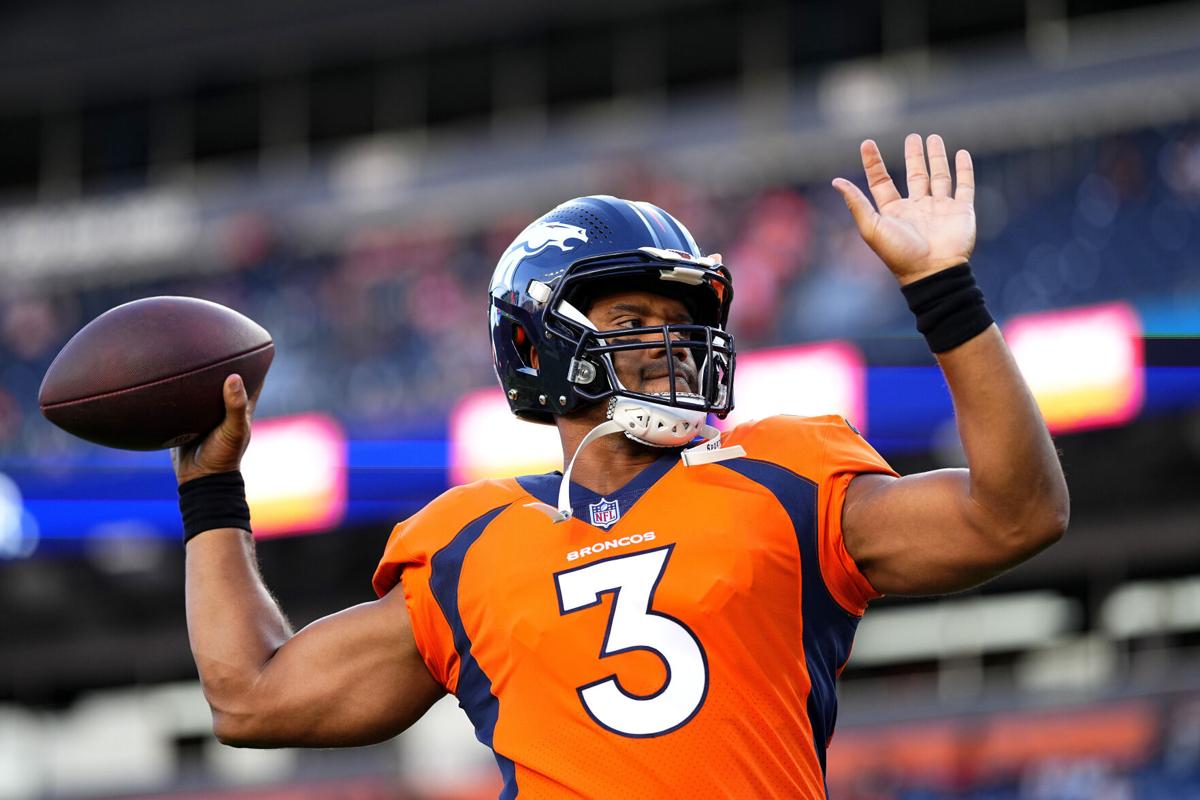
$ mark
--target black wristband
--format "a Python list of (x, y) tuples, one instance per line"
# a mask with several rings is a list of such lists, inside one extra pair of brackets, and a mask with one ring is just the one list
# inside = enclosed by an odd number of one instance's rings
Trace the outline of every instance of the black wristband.
[(967, 262), (921, 279), (900, 288), (910, 309), (916, 317), (917, 328), (925, 337), (932, 352), (942, 353), (955, 348), (985, 331), (994, 321), (986, 307), (983, 295)]
[(239, 471), (206, 475), (190, 480), (180, 485), (178, 490), (180, 509), (183, 521), (185, 543), (204, 531), (225, 528), (232, 528), (250, 531), (250, 514), (245, 495), (244, 481)]

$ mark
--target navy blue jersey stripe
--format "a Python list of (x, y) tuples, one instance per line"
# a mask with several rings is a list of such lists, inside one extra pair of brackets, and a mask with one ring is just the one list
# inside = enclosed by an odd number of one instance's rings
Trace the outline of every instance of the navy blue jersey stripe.
[(479, 665), (471, 650), (471, 641), (464, 627), (458, 603), (460, 577), (467, 553), (493, 520), (509, 506), (505, 504), (488, 512), (468, 524), (445, 546), (431, 558), (430, 588), (452, 632), (454, 643), (460, 662), (456, 696), (475, 728), (477, 739), (492, 749), (500, 769), (504, 783), (500, 798), (506, 800), (518, 796), (514, 763), (494, 750), (493, 739), (498, 717), (499, 699), (493, 694), (491, 681)]
[(837, 671), (848, 659), (859, 618), (846, 612), (831, 595), (821, 575), (818, 551), (817, 487), (814, 482), (776, 464), (744, 458), (719, 463), (724, 467), (740, 474), (769, 490), (787, 512), (794, 528), (799, 551), (802, 587), (801, 606), (805, 659), (812, 686), (807, 708), (819, 761), (824, 773), (826, 762), (826, 748), (835, 726), (837, 709), (836, 684)]
[[(577, 518), (586, 522), (588, 506), (604, 499), (620, 499), (622, 513), (627, 513), (640, 498), (647, 492), (680, 461), (680, 448), (665, 449), (658, 457), (620, 488), (602, 497), (586, 487), (573, 482), (570, 491), (571, 504)], [(533, 497), (552, 506), (557, 506), (562, 477), (561, 472), (556, 471), (551, 473), (516, 477), (518, 484)]]

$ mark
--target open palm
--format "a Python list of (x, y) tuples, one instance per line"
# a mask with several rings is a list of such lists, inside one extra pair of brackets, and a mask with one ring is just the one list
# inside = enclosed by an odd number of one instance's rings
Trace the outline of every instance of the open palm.
[(964, 149), (956, 153), (957, 190), (952, 194), (952, 180), (945, 146), (941, 137), (935, 134), (928, 137), (929, 169), (926, 165), (925, 151), (920, 134), (909, 134), (905, 140), (905, 157), (909, 197), (902, 198), (885, 166), (877, 144), (870, 139), (861, 143), (860, 154), (875, 207), (857, 186), (843, 178), (834, 179), (833, 185), (843, 196), (864, 240), (879, 256), (903, 285), (967, 261), (974, 246), (976, 230), (974, 207), (974, 175), (970, 154)]

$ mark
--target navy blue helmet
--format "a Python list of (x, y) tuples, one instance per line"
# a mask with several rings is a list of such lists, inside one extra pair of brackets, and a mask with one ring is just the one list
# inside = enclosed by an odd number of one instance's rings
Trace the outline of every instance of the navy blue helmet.
[[(495, 370), (514, 414), (534, 422), (553, 423), (554, 418), (613, 396), (725, 417), (733, 407), (734, 341), (725, 329), (733, 293), (730, 273), (725, 266), (703, 256), (692, 236), (680, 222), (653, 204), (600, 195), (577, 198), (563, 203), (528, 226), (500, 258), (491, 281), (489, 318)], [(593, 299), (607, 292), (645, 290), (681, 299), (691, 313), (692, 323), (599, 332), (585, 315)], [(699, 367), (699, 393), (675, 391), (674, 359), (668, 358), (670, 391), (651, 395), (629, 390), (620, 383), (610, 355), (615, 351), (641, 349), (675, 349), (690, 348)], [(537, 351), (538, 367), (532, 365), (531, 351)]]

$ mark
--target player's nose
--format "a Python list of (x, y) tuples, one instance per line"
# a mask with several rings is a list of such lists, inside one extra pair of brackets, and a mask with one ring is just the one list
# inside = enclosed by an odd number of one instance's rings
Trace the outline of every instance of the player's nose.
[[(647, 358), (653, 360), (665, 360), (668, 339), (673, 343), (681, 343), (686, 342), (686, 336), (682, 332), (674, 331), (668, 331), (664, 325), (662, 332), (647, 335), (643, 340), (648, 339), (657, 342), (659, 346), (647, 349)], [(674, 346), (670, 349), (675, 359), (684, 363), (690, 363), (692, 356), (690, 348), (683, 346)]]

